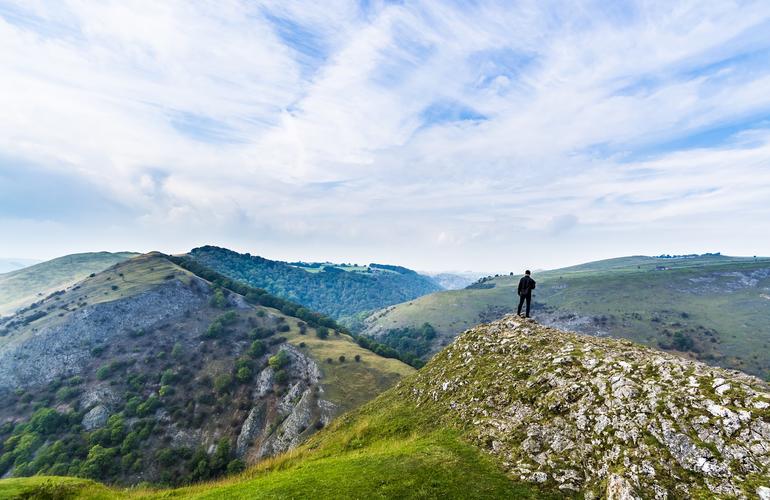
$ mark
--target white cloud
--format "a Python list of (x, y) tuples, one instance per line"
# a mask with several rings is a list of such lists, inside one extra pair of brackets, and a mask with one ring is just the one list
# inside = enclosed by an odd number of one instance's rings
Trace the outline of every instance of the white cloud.
[[(54, 202), (48, 214), (31, 217), (23, 203), (0, 205), (0, 231), (62, 223), (72, 237), (63, 242), (56, 230), (42, 251), (39, 236), (22, 235), (0, 253), (46, 257), (91, 245), (122, 248), (183, 250), (194, 244), (215, 243), (283, 258), (393, 261), (426, 269), (506, 266), (513, 259), (528, 259), (535, 268), (621, 253), (661, 252), (715, 244), (702, 228), (721, 222), (722, 252), (770, 253), (766, 201), (770, 192), (770, 130), (761, 117), (770, 117), (770, 42), (762, 35), (770, 25), (770, 9), (766, 2), (641, 2), (611, 11), (602, 1), (560, 5), (531, 1), (463, 6), (444, 3), (377, 3), (364, 11), (356, 2), (229, 2), (0, 2), (0, 159), (0, 170), (39, 168), (80, 179), (125, 209), (100, 240), (84, 236), (103, 223), (88, 206), (78, 221), (58, 221)], [(478, 118), (458, 122), (464, 113)], [(723, 225), (737, 217), (741, 225)]]

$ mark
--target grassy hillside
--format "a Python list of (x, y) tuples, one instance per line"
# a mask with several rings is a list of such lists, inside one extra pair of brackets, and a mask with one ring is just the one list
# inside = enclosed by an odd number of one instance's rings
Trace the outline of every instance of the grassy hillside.
[(0, 316), (11, 314), (16, 310), (35, 302), (55, 291), (64, 289), (94, 273), (100, 272), (115, 264), (126, 260), (139, 254), (127, 252), (114, 253), (104, 252), (97, 252), (68, 255), (0, 275)]
[[(693, 258), (628, 257), (597, 262), (534, 274), (538, 284), (534, 294), (534, 315), (546, 323), (591, 334), (627, 338), (650, 346), (679, 351), (713, 364), (742, 370), (767, 378), (770, 374), (770, 272), (770, 259), (738, 258), (712, 255)], [(364, 334), (383, 339), (393, 330), (418, 329), (428, 322), (438, 334), (430, 343), (432, 353), (444, 346), (460, 332), (482, 321), (490, 321), (515, 310), (518, 303), (516, 292), (519, 276), (492, 277), (463, 290), (438, 292), (377, 311), (367, 319)]]
[(324, 313), (337, 319), (376, 309), (440, 290), (440, 286), (432, 279), (405, 268), (379, 264), (371, 264), (365, 267), (359, 266), (299, 263), (292, 264), (234, 252), (226, 249), (208, 246), (194, 249), (189, 254), (193, 259), (230, 278), (266, 290), (272, 294), (298, 303), (310, 309)]
[(395, 359), (384, 358), (360, 346), (353, 338), (333, 328), (334, 321), (309, 312), (299, 319), (270, 306), (297, 307), (262, 291), (239, 287), (244, 296), (225, 287), (227, 280), (208, 281), (157, 253), (134, 257), (82, 281), (65, 292), (56, 293), (4, 320), (0, 328), (0, 475), (63, 474), (88, 477), (116, 484), (134, 484), (143, 480), (174, 485), (240, 471), (245, 463), (289, 449), (329, 423), (334, 416), (372, 399), (414, 369)]

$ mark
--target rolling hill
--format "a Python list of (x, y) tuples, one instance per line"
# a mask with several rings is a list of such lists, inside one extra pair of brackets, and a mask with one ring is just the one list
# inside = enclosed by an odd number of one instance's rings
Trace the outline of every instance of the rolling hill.
[(262, 291), (233, 282), (183, 258), (154, 253), (128, 259), (33, 304), (0, 321), (0, 474), (23, 476), (41, 473), (84, 476), (119, 484), (146, 482), (173, 484), (205, 479), (240, 470), (247, 464), (291, 449), (331, 421), (334, 416), (369, 400), (414, 370), (400, 361), (376, 355), (339, 330), (333, 320), (303, 309), (296, 317), (283, 312), (302, 308)]
[(135, 489), (121, 490), (74, 478), (36, 477), (0, 481), (0, 496), (50, 497), (56, 494), (77, 498), (527, 498), (606, 498), (612, 500), (639, 498), (768, 498), (770, 491), (770, 398), (767, 385), (755, 378), (646, 348), (627, 341), (570, 334), (510, 316), (467, 331), (420, 370), (371, 402), (340, 417), (295, 450), (263, 462), (235, 477), (172, 490)]
[(11, 314), (16, 310), (26, 306), (56, 291), (61, 290), (85, 278), (90, 274), (102, 271), (113, 265), (135, 256), (139, 254), (127, 252), (112, 253), (108, 252), (94, 252), (68, 255), (37, 264), (0, 275), (0, 316)]
[[(716, 255), (671, 258), (637, 256), (606, 260), (557, 270), (535, 273), (538, 284), (534, 294), (533, 315), (546, 324), (594, 335), (625, 338), (651, 346), (683, 353), (711, 364), (738, 369), (765, 378), (770, 377), (770, 285), (770, 258), (739, 258)], [(438, 292), (380, 310), (366, 318), (362, 332), (401, 351), (416, 353), (426, 358), (450, 342), (460, 332), (480, 322), (493, 320), (515, 310), (518, 303), (516, 292), (519, 276), (498, 276), (483, 279), (466, 289)]]
[(442, 289), (437, 283), (428, 277), (402, 267), (380, 264), (370, 264), (366, 266), (341, 265), (297, 262), (291, 263), (270, 260), (247, 254), (240, 254), (226, 249), (210, 246), (192, 249), (189, 256), (204, 265), (232, 279), (266, 290), (272, 294), (298, 303), (312, 310), (318, 311), (338, 319), (412, 299)]

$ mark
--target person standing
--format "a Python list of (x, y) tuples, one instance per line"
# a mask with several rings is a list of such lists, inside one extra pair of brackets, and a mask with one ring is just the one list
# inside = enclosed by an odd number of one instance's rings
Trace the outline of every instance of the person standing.
[(532, 290), (537, 286), (535, 280), (531, 278), (531, 274), (530, 270), (526, 270), (524, 276), (520, 279), (518, 287), (518, 294), (520, 298), (517, 315), (521, 316), (523, 303), (526, 301), (526, 317), (530, 318), (530, 310), (532, 294)]

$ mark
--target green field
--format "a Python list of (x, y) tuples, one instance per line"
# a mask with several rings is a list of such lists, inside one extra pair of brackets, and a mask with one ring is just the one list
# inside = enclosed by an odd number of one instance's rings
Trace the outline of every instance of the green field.
[[(591, 334), (623, 337), (654, 347), (680, 351), (709, 363), (742, 370), (765, 378), (770, 376), (770, 279), (770, 259), (704, 256), (696, 258), (676, 258), (628, 257), (597, 262), (534, 274), (538, 286), (534, 294), (534, 316), (546, 323)], [(515, 310), (518, 303), (516, 292), (519, 276), (500, 276), (488, 280), (475, 288), (435, 293), (377, 311), (366, 320), (365, 334), (375, 337), (389, 330), (431, 323), (439, 335), (434, 344), (434, 351), (451, 341), (458, 333), (480, 322), (489, 321)]]
[(90, 274), (102, 271), (117, 263), (124, 261), (139, 254), (127, 252), (114, 253), (104, 252), (94, 252), (69, 255), (0, 275), (0, 316), (11, 314), (16, 310), (41, 299), (53, 292), (64, 289), (85, 278)]

